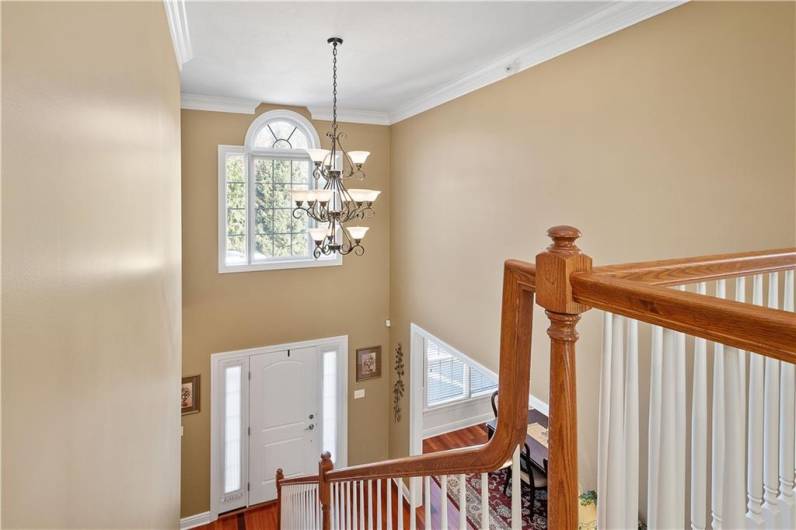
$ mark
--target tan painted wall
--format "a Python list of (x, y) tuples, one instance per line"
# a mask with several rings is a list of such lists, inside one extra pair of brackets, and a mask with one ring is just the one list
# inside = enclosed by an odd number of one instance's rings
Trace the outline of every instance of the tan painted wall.
[[(183, 417), (182, 516), (208, 511), (210, 486), (210, 354), (218, 352), (347, 334), (349, 338), (349, 464), (380, 460), (388, 455), (388, 421), (389, 381), (386, 352), (383, 356), (382, 378), (355, 384), (354, 349), (379, 344), (386, 351), (388, 344), (388, 329), (383, 325), (388, 313), (389, 243), (389, 128), (381, 126), (342, 124), (347, 136), (346, 146), (372, 152), (366, 167), (368, 177), (366, 187), (382, 190), (375, 217), (366, 222), (371, 228), (365, 240), (365, 256), (344, 258), (343, 266), (334, 267), (221, 274), (217, 272), (217, 150), (218, 144), (243, 145), (245, 134), (255, 115), (184, 110), (182, 114), (183, 190), (183, 282), (184, 340), (183, 375), (202, 374), (201, 413)], [(313, 122), (325, 146), (328, 122)], [(367, 397), (353, 401), (353, 390), (364, 387)], [(276, 107), (261, 104), (256, 114)], [(296, 111), (310, 117), (305, 109), (291, 108)]]
[(2, 527), (7, 528), (176, 528), (179, 514), (179, 415), (177, 403), (180, 373), (180, 240), (179, 77), (162, 3), (2, 3), (2, 216), (2, 321)]
[[(794, 5), (790, 3), (691, 3), (392, 126), (391, 309), (391, 342), (409, 346), (409, 322), (414, 322), (496, 370), (502, 260), (511, 257), (530, 259), (548, 244), (545, 229), (556, 224), (574, 224), (585, 232), (580, 246), (599, 264), (784, 246), (794, 244)], [(594, 485), (600, 333), (599, 315), (592, 311), (582, 321), (578, 373), (582, 478), (588, 487)], [(531, 392), (547, 400), (549, 367), (544, 314), (535, 314)], [(408, 416), (391, 430), (391, 455), (404, 455), (408, 446)]]

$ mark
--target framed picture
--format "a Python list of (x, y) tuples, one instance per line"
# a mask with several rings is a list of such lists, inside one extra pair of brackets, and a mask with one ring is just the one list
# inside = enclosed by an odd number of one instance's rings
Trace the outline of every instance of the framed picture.
[(356, 350), (356, 382), (381, 377), (381, 346), (372, 346), (374, 347), (361, 348)]
[(200, 375), (182, 377), (181, 394), (181, 411), (182, 415), (193, 414), (200, 412)]

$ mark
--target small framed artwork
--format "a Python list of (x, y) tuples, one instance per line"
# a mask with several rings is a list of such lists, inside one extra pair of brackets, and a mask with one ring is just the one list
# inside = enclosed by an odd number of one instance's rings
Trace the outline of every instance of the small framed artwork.
[(181, 411), (182, 415), (194, 414), (200, 412), (200, 375), (182, 377), (181, 396)]
[(381, 377), (381, 346), (372, 346), (374, 347), (361, 348), (356, 350), (356, 380), (357, 382)]

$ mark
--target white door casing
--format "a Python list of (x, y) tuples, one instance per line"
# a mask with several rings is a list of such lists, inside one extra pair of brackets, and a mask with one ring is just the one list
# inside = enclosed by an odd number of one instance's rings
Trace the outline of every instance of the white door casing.
[(321, 450), (321, 438), (318, 424), (321, 407), (320, 398), (320, 358), (317, 346), (253, 355), (250, 360), (251, 379), (250, 386), (250, 419), (251, 425), (249, 471), (250, 488), (249, 505), (276, 499), (275, 472), (278, 467), (282, 468), (286, 477), (311, 474), (317, 471), (317, 463)]
[[(347, 463), (348, 336), (333, 337), (285, 344), (211, 354), (211, 497), (210, 520), (216, 520), (220, 513), (274, 498), (275, 493), (269, 493), (274, 486), (275, 468), (282, 467), (287, 475), (302, 473), (316, 474), (320, 453), (326, 449), (338, 453), (332, 457), (336, 467), (345, 467)], [(253, 383), (269, 377), (267, 372), (255, 381), (256, 373), (266, 366), (251, 367), (256, 361), (281, 352), (284, 356), (288, 350), (303, 362), (311, 350), (316, 362), (312, 378), (315, 383), (307, 384), (304, 372), (298, 376), (288, 374), (279, 378), (279, 385), (292, 384), (288, 391), (311, 388), (310, 393), (315, 395), (315, 411), (306, 413), (303, 420), (307, 429), (310, 419), (315, 426), (310, 432), (314, 447), (300, 446), (308, 451), (301, 460), (309, 466), (307, 470), (294, 472), (288, 459), (281, 455), (274, 455), (277, 463), (260, 462), (268, 453), (261, 442), (272, 444), (278, 438), (266, 438), (274, 431), (258, 433), (257, 416), (265, 417), (258, 426), (273, 425), (274, 417), (254, 407), (268, 405), (281, 409), (286, 402), (285, 391), (273, 391), (280, 397), (274, 402), (272, 397), (263, 395), (269, 390), (255, 389)], [(235, 414), (230, 415), (227, 405), (228, 398), (232, 397), (231, 405), (235, 404), (235, 392), (228, 397), (225, 378), (240, 374), (237, 394), (240, 398), (240, 425)], [(332, 353), (336, 361), (330, 368), (332, 372), (325, 375), (324, 360)], [(323, 412), (331, 405), (324, 400), (334, 400), (328, 421), (324, 422)], [(235, 446), (235, 431), (240, 433), (240, 444)], [(322, 385), (331, 385), (335, 388), (321, 392)], [(228, 432), (226, 423), (229, 417), (234, 424)], [(324, 433), (324, 423), (333, 430)], [(233, 469), (227, 469), (227, 462), (233, 463)], [(297, 401), (307, 401), (305, 396)], [(228, 375), (227, 368), (234, 368)], [(278, 449), (271, 447), (272, 454)], [(228, 489), (238, 486), (233, 492)], [(315, 414), (311, 420), (308, 414)], [(327, 448), (326, 443), (334, 444)]]

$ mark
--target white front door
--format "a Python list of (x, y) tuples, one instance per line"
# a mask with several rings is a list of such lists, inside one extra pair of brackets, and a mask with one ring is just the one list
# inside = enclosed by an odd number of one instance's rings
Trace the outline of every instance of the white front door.
[(286, 477), (316, 473), (321, 450), (320, 426), (317, 421), (321, 412), (319, 390), (321, 386), (319, 351), (317, 347), (307, 347), (253, 355), (250, 359), (250, 423), (251, 429), (249, 455), (250, 505), (276, 499), (275, 472), (278, 467), (282, 468)]

